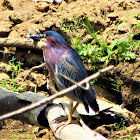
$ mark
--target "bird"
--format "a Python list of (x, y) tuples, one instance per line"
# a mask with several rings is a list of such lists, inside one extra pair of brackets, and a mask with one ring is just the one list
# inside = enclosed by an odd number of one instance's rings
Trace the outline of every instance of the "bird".
[[(44, 60), (48, 69), (48, 70), (58, 89), (61, 90), (65, 89), (84, 79), (89, 76), (88, 75), (88, 74), (82, 61), (82, 60), (79, 55), (65, 40), (58, 32), (51, 30), (50, 31), (46, 31), (41, 34), (31, 35), (26, 36), (29, 38), (35, 39), (39, 39), (40, 40), (42, 45), (43, 51)], [(73, 114), (79, 104), (79, 103), (83, 103), (84, 106), (87, 113), (89, 113), (89, 105), (94, 112), (98, 112), (99, 108), (98, 104), (96, 100), (96, 94), (89, 82), (89, 88), (87, 89), (84, 88), (86, 84), (82, 84), (84, 85), (78, 87), (74, 90), (66, 94), (70, 102), (70, 106), (69, 113), (67, 117), (67, 122), (63, 123), (63, 127), (67, 126), (69, 124), (73, 123), (72, 120)], [(73, 105), (73, 101), (76, 101), (77, 103), (74, 107)]]

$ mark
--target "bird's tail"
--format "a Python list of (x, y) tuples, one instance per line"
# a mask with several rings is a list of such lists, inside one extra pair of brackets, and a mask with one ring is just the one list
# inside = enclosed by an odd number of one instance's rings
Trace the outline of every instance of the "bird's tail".
[(83, 102), (86, 110), (89, 114), (89, 109), (88, 104), (92, 109), (93, 111), (98, 112), (99, 111), (99, 107), (96, 100), (96, 96), (94, 95), (96, 95), (95, 91), (91, 88), (87, 91), (89, 92), (86, 92), (85, 97), (86, 95), (86, 100)]

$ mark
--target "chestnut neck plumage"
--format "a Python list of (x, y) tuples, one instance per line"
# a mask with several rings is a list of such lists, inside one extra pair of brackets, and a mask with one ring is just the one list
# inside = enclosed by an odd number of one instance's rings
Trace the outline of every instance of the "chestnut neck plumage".
[(62, 42), (61, 44), (57, 42), (56, 38), (51, 36), (47, 36), (46, 39), (47, 40), (44, 40), (43, 52), (44, 54), (44, 59), (48, 68), (50, 72), (50, 73), (55, 71), (55, 66), (61, 57), (63, 54), (64, 56), (66, 52), (70, 49), (71, 49), (70, 46), (67, 45)]

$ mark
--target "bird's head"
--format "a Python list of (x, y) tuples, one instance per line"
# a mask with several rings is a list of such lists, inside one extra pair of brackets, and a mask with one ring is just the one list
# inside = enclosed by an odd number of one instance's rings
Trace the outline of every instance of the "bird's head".
[(35, 40), (40, 41), (42, 43), (46, 42), (45, 43), (47, 42), (45, 41), (52, 39), (53, 41), (53, 39), (57, 41), (58, 44), (62, 45), (63, 44), (67, 46), (69, 45), (67, 43), (64, 39), (58, 32), (54, 31), (47, 31), (45, 32), (44, 32), (41, 34), (32, 35), (28, 35), (27, 38), (31, 38)]

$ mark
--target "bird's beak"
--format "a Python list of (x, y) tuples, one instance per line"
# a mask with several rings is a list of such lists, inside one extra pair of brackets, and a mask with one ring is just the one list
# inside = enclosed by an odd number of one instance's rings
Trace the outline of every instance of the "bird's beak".
[(29, 35), (25, 38), (31, 38), (35, 40), (39, 40), (46, 37), (46, 34), (38, 34), (34, 35)]
[(25, 38), (32, 38), (35, 42), (36, 40), (39, 47), (40, 48), (42, 49), (45, 44), (43, 41), (45, 39), (46, 35), (47, 34), (38, 34), (34, 35), (29, 35)]

